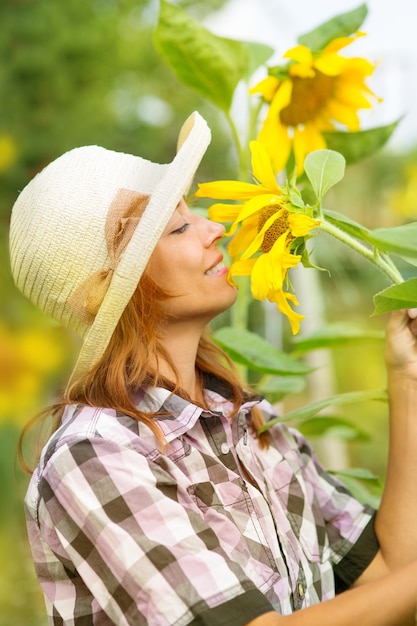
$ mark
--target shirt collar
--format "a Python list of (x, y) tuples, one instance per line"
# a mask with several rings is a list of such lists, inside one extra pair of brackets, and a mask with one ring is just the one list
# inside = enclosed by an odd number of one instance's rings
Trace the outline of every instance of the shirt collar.
[[(158, 424), (168, 442), (182, 435), (191, 429), (200, 417), (206, 417), (216, 415), (223, 415), (229, 417), (234, 408), (232, 403), (223, 393), (227, 392), (224, 384), (218, 385), (212, 380), (208, 380), (204, 392), (210, 411), (198, 406), (162, 387), (149, 387), (141, 391), (135, 398), (136, 405), (141, 410), (153, 413), (160, 413), (154, 419)], [(261, 398), (253, 397), (243, 404), (241, 408), (249, 410), (253, 405), (258, 403)]]

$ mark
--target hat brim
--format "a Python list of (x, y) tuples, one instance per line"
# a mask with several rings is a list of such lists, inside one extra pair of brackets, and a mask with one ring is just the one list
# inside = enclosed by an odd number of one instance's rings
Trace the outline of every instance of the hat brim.
[(210, 130), (205, 120), (195, 111), (185, 122), (179, 135), (178, 152), (154, 190), (147, 206), (134, 233), (119, 262), (105, 297), (92, 325), (86, 334), (77, 361), (70, 377), (69, 385), (76, 382), (84, 375), (99, 361), (106, 349), (119, 320), (134, 292), (156, 245), (178, 204), (190, 187), (198, 167), (206, 151), (211, 139)]

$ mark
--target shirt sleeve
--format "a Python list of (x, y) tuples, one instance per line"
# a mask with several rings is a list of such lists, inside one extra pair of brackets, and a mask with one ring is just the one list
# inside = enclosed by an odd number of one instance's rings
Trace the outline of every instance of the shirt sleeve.
[(241, 626), (261, 614), (272, 610), (270, 603), (245, 575), (238, 564), (230, 561), (222, 550), (216, 535), (205, 523), (185, 489), (181, 489), (171, 474), (161, 464), (157, 464), (130, 448), (99, 437), (62, 445), (48, 461), (40, 485), (41, 498), (48, 512), (48, 528), (41, 528), (52, 548), (69, 570), (69, 563), (74, 570), (71, 575), (80, 577), (100, 607), (114, 623), (156, 626), (186, 625), (217, 626)]
[(310, 490), (313, 507), (318, 507), (330, 544), (331, 552), (330, 556), (335, 574), (336, 590), (340, 592), (350, 587), (372, 561), (379, 549), (379, 545), (374, 529), (375, 510), (369, 505), (360, 503), (352, 494), (342, 482), (325, 470), (307, 440), (297, 431), (291, 430), (297, 442), (303, 463), (303, 471), (306, 484), (312, 486)]

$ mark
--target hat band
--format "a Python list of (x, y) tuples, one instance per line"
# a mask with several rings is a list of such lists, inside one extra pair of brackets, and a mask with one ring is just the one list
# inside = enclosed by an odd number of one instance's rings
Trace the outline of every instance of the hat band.
[(119, 189), (110, 206), (105, 225), (105, 236), (109, 260), (107, 267), (98, 270), (89, 276), (86, 280), (82, 282), (68, 300), (68, 305), (77, 317), (88, 326), (92, 324), (101, 306), (121, 257), (133, 234), (150, 199), (150, 195), (140, 193), (126, 189)]

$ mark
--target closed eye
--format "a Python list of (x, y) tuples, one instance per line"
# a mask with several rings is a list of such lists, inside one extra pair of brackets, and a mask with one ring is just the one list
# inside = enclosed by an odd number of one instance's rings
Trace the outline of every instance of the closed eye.
[(190, 223), (184, 223), (182, 226), (172, 231), (171, 230), (171, 234), (181, 234), (185, 232), (190, 225)]

